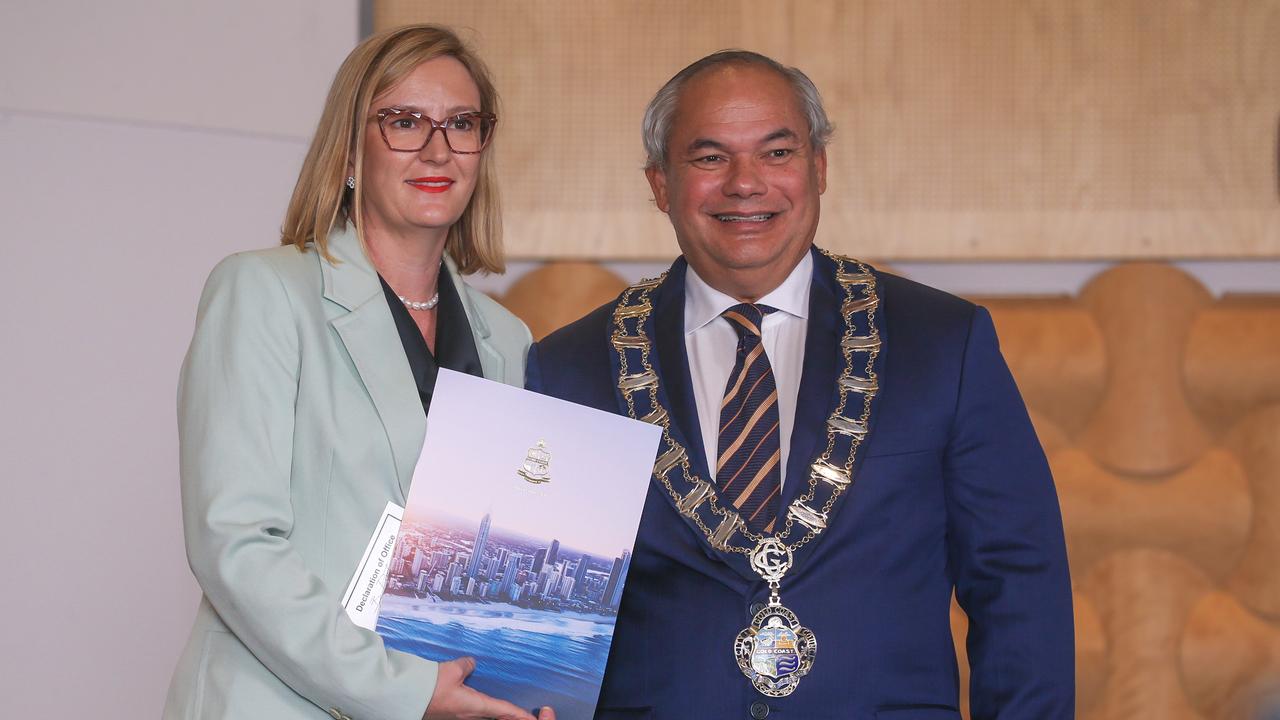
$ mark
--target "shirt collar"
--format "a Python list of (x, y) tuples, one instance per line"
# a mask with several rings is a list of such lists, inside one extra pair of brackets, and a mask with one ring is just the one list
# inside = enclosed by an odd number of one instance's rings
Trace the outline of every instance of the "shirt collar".
[[(686, 273), (684, 326), (686, 334), (695, 332), (719, 317), (725, 310), (738, 304), (738, 300), (711, 287), (689, 266)], [(812, 252), (806, 252), (798, 264), (780, 285), (758, 300), (757, 304), (767, 305), (800, 319), (807, 319), (813, 268)]]

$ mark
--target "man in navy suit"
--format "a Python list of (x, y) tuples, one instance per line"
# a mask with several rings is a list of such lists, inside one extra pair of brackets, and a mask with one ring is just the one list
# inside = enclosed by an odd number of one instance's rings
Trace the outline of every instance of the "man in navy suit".
[(999, 348), (989, 313), (979, 306), (814, 247), (831, 128), (816, 89), (804, 73), (754, 53), (727, 51), (706, 57), (678, 73), (651, 101), (644, 119), (648, 177), (657, 207), (669, 216), (683, 254), (663, 277), (633, 285), (621, 297), (539, 342), (530, 353), (528, 385), (541, 392), (659, 424), (665, 428), (620, 611), (597, 718), (959, 719), (958, 676), (948, 617), (953, 592), (969, 618), (970, 706), (973, 718), (1046, 719), (1074, 717), (1073, 615), (1061, 519), (1050, 471)]

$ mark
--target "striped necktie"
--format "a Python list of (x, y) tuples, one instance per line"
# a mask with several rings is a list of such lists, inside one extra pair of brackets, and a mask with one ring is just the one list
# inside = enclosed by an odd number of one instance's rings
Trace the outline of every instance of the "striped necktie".
[(735, 366), (728, 380), (720, 413), (716, 478), (722, 499), (733, 505), (750, 530), (757, 532), (772, 532), (781, 490), (780, 467), (781, 449), (776, 385), (771, 366), (763, 346), (761, 332), (764, 315), (776, 311), (771, 307), (743, 303), (722, 312), (739, 336)]

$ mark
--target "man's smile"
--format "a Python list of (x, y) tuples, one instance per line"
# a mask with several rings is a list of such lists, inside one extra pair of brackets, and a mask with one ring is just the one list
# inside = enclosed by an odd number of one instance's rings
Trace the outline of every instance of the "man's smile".
[(721, 222), (732, 223), (757, 223), (766, 222), (776, 216), (777, 213), (766, 212), (766, 213), (745, 214), (739, 213), (722, 213), (712, 215)]

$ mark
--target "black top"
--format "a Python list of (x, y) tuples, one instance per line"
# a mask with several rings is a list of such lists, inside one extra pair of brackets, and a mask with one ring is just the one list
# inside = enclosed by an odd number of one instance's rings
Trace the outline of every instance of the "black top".
[(444, 368), (480, 377), (484, 376), (478, 353), (460, 295), (443, 263), (439, 272), (435, 354), (431, 352), (419, 329), (404, 304), (380, 275), (380, 280), (400, 337), (425, 413), (429, 414), (430, 405), (439, 368)]

